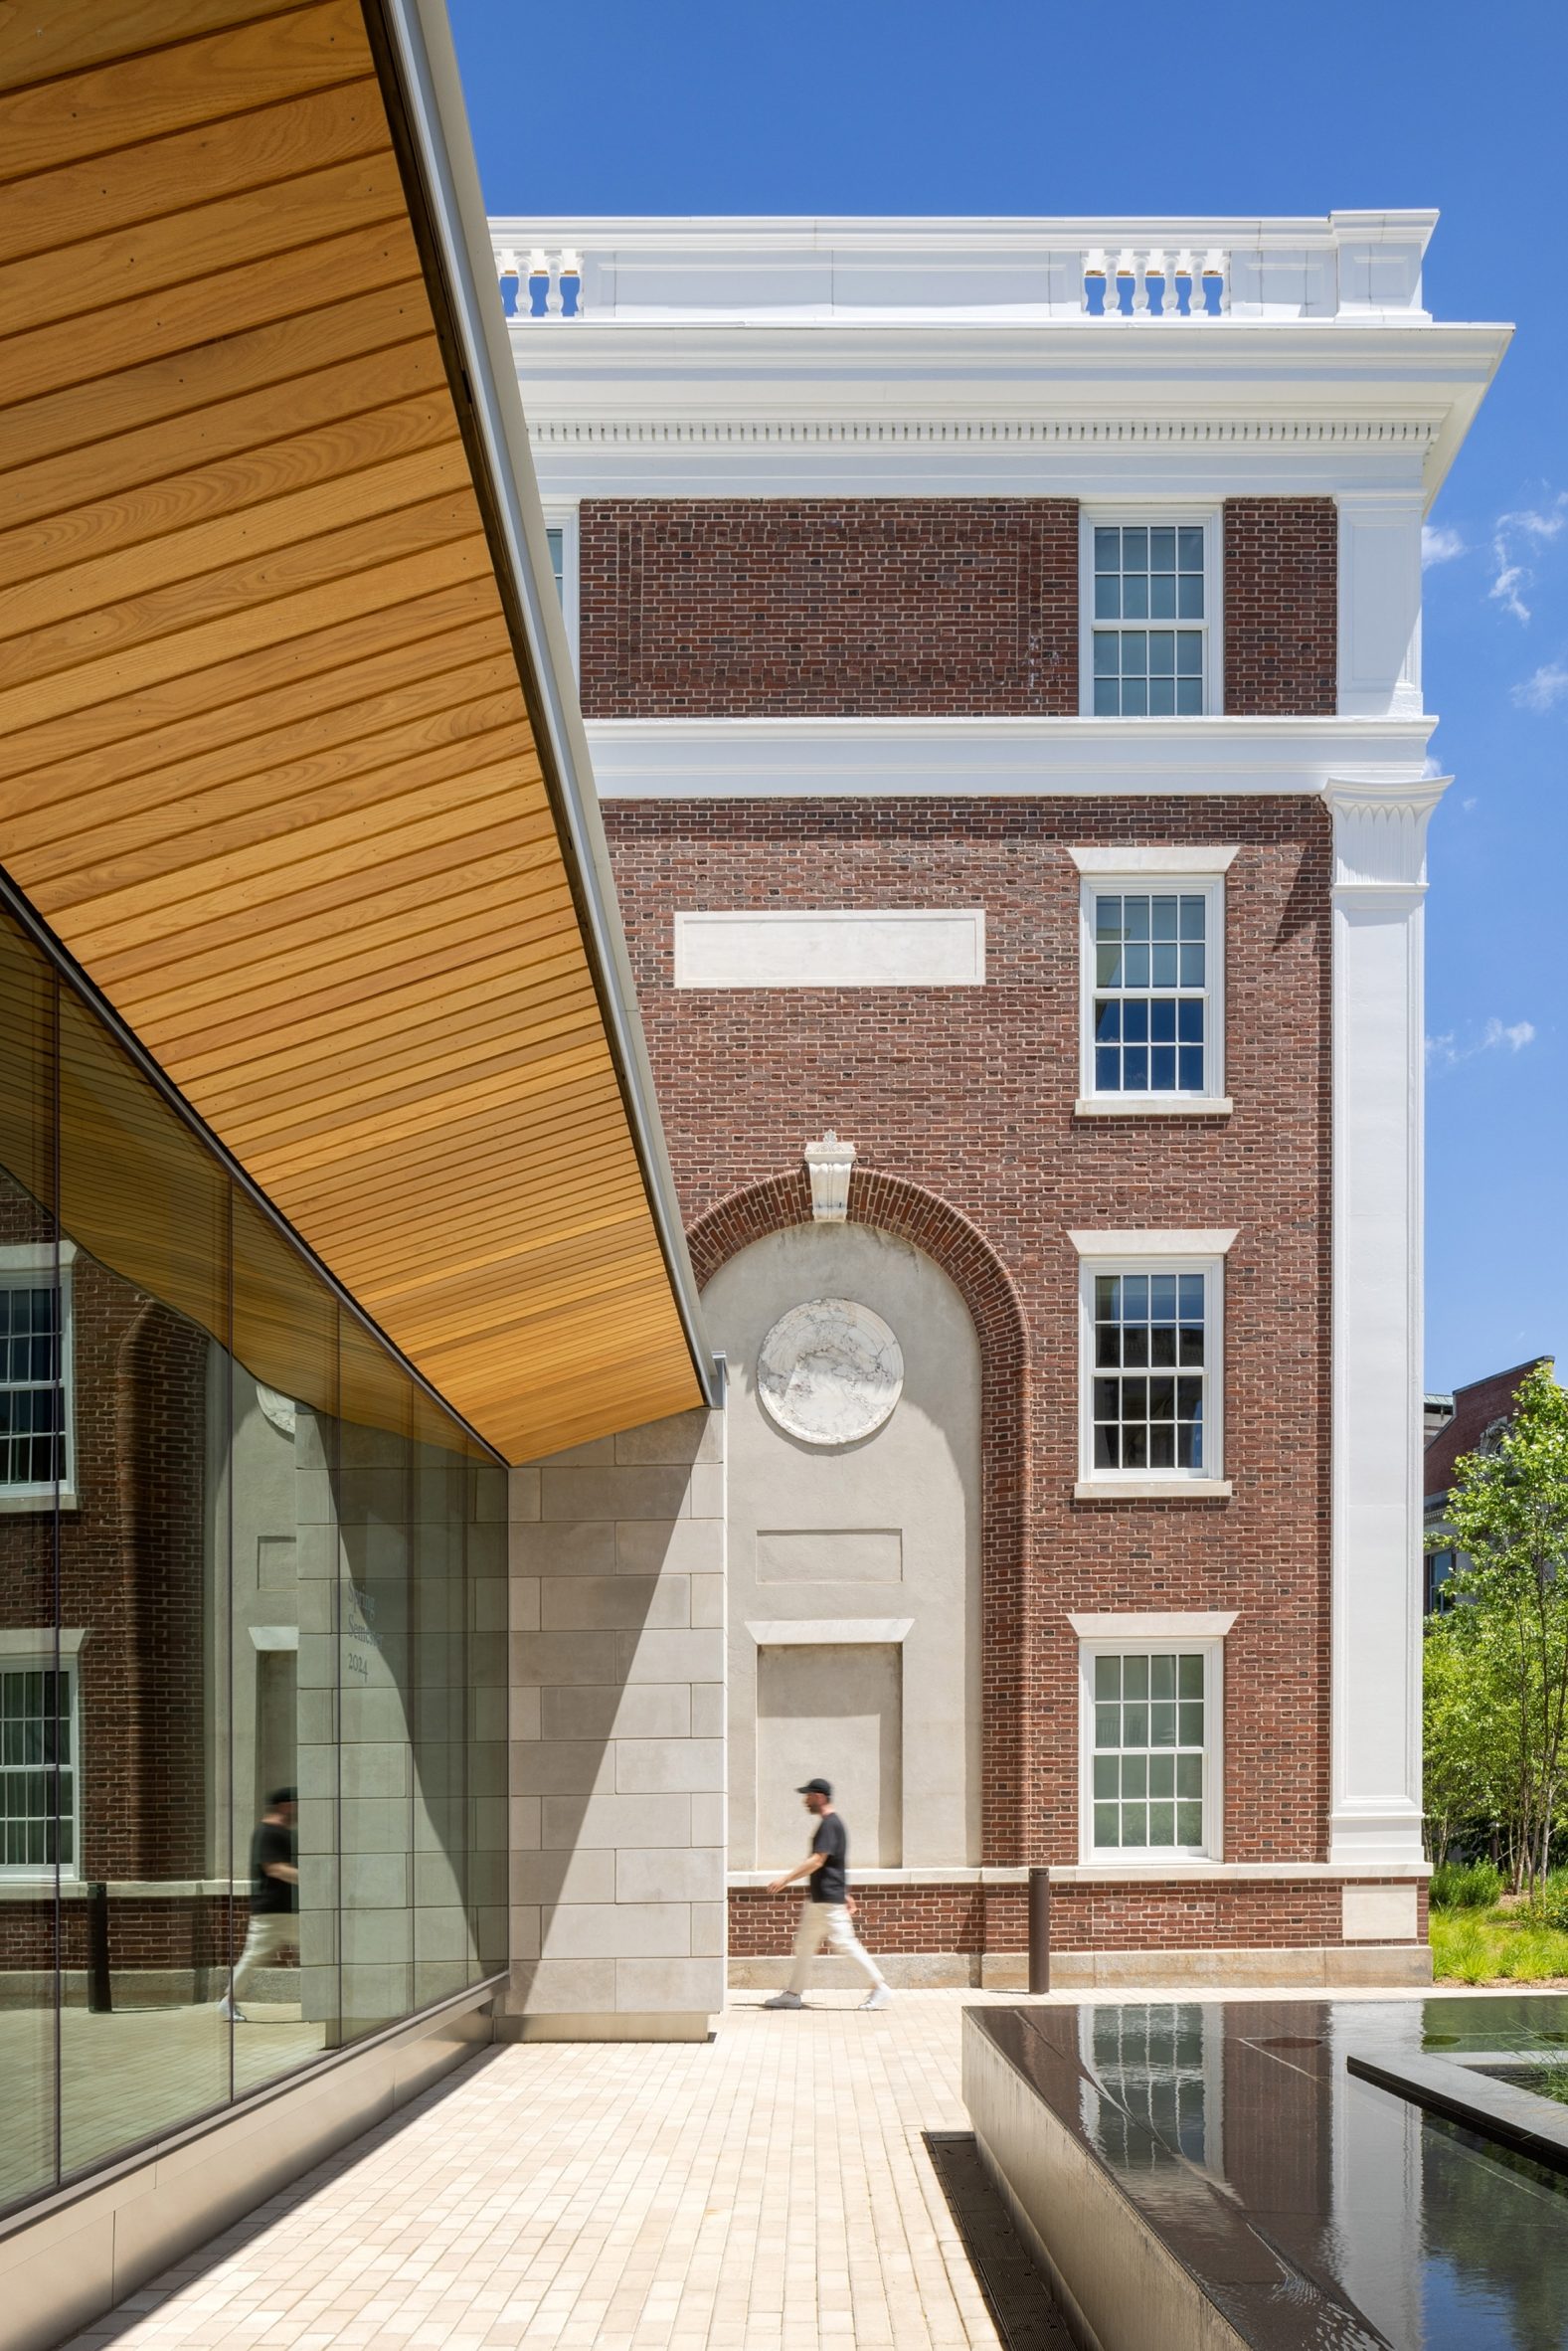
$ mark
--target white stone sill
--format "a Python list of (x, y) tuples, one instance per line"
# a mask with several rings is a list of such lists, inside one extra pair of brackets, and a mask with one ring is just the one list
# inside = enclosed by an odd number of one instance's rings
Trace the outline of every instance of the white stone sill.
[[(957, 1866), (939, 1867), (853, 1869), (851, 1890), (880, 1887), (964, 1887), (1025, 1885), (1029, 1875), (1027, 1868), (1013, 1868)], [(743, 1870), (727, 1873), (727, 1887), (734, 1891), (766, 1890), (780, 1873), (776, 1870)]]
[(57, 1511), (75, 1511), (80, 1507), (79, 1496), (74, 1489), (63, 1488), (46, 1494), (0, 1494), (0, 1516), (48, 1515)]
[[(1354, 1884), (1393, 1881), (1425, 1881), (1432, 1873), (1427, 1862), (1354, 1865), (1309, 1862), (1255, 1864), (1198, 1861), (1153, 1865), (1051, 1865), (1051, 1886), (1187, 1883), (1195, 1881), (1239, 1883), (1325, 1882)], [(935, 1887), (1026, 1886), (1031, 1872), (1025, 1867), (923, 1867), (907, 1869), (856, 1869), (851, 1874), (851, 1889)], [(731, 1891), (765, 1891), (779, 1873), (765, 1870), (730, 1871), (726, 1883)]]
[(1154, 1500), (1171, 1500), (1201, 1502), (1230, 1499), (1234, 1488), (1229, 1480), (1172, 1479), (1127, 1479), (1120, 1481), (1080, 1481), (1074, 1487), (1075, 1500), (1094, 1502), (1116, 1502)]
[(1232, 1098), (1116, 1098), (1082, 1097), (1075, 1100), (1075, 1118), (1179, 1117), (1229, 1118), (1233, 1111)]
[[(230, 1896), (248, 1899), (251, 1890), (249, 1881), (210, 1880), (204, 1881), (107, 1881), (108, 1896), (112, 1899), (185, 1899), (207, 1896)], [(27, 1876), (19, 1874), (0, 1874), (0, 1902), (54, 1899), (57, 1879), (52, 1871)], [(62, 1899), (86, 1899), (92, 1882), (77, 1876), (62, 1875), (57, 1889)]]

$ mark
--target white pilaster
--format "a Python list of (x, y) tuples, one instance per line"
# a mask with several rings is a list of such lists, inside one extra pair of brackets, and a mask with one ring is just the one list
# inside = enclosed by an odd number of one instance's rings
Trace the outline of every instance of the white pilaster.
[(1341, 717), (1412, 718), (1422, 715), (1421, 644), (1421, 536), (1426, 492), (1419, 485), (1405, 490), (1341, 491), (1338, 498), (1338, 712)]
[(1421, 1749), (1420, 1404), (1422, 1389), (1423, 917), (1426, 823), (1449, 779), (1403, 783), (1332, 781), (1324, 792), (1334, 824), (1332, 975), (1332, 1567), (1331, 1664), (1332, 1765), (1330, 1860), (1359, 1867), (1421, 1859)]

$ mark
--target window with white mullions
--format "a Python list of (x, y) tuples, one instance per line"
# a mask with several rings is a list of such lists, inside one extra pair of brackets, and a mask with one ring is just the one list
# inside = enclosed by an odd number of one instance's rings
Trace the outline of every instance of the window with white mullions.
[(63, 1292), (58, 1286), (38, 1280), (0, 1287), (0, 1493), (23, 1494), (51, 1489), (66, 1479), (66, 1400), (62, 1369)]
[(76, 1825), (75, 1679), (72, 1669), (0, 1661), (0, 1870), (25, 1873), (76, 1869)]
[(1095, 1472), (1204, 1471), (1208, 1363), (1207, 1283), (1202, 1273), (1097, 1273), (1094, 1277), (1093, 1464)]
[(1203, 1094), (1207, 1089), (1206, 1047), (1208, 1031), (1208, 893), (1198, 890), (1158, 892), (1097, 891), (1094, 896), (1094, 1045), (1093, 1090), (1097, 1093)]
[(1090, 1660), (1093, 1693), (1092, 1809), (1093, 1848), (1097, 1851), (1203, 1853), (1206, 1844), (1205, 1791), (1207, 1749), (1207, 1659), (1205, 1651), (1155, 1650), (1117, 1655), (1099, 1653)]
[(1091, 594), (1091, 709), (1095, 716), (1196, 716), (1207, 709), (1209, 601), (1207, 532), (1203, 523), (1095, 523), (1092, 527), (1093, 563)]

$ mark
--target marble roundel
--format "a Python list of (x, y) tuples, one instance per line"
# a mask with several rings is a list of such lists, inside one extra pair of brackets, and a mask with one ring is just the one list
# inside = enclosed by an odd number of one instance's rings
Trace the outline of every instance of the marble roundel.
[(904, 1362), (898, 1340), (886, 1322), (868, 1307), (847, 1299), (825, 1298), (804, 1302), (785, 1313), (766, 1335), (758, 1355), (758, 1390), (765, 1409), (782, 1428), (800, 1440), (821, 1445), (848, 1443), (869, 1436), (889, 1418), (903, 1390)]

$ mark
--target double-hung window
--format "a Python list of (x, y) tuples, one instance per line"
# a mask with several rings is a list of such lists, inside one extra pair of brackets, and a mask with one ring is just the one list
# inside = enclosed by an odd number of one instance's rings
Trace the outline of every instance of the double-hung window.
[(1217, 519), (1199, 512), (1124, 514), (1108, 511), (1084, 515), (1082, 604), (1084, 609), (1085, 670), (1082, 704), (1085, 714), (1103, 717), (1196, 717), (1218, 708), (1215, 552)]
[(0, 1509), (42, 1508), (71, 1497), (72, 1469), (71, 1324), (71, 1269), (66, 1246), (57, 1255), (53, 1244), (0, 1247)]
[(1221, 1847), (1222, 1683), (1224, 1638), (1235, 1619), (1228, 1611), (1168, 1615), (1076, 1617), (1071, 1620), (1080, 1637), (1081, 1850), (1084, 1860), (1218, 1859)]
[(32, 1875), (57, 1868), (72, 1874), (77, 1868), (77, 1744), (75, 1664), (41, 1654), (28, 1659), (0, 1653), (0, 1875)]
[(1229, 1493), (1223, 1482), (1223, 1259), (1234, 1233), (1073, 1233), (1080, 1256), (1080, 1498)]
[(1224, 1112), (1224, 986), (1225, 874), (1235, 850), (1167, 848), (1132, 851), (1075, 849), (1071, 853), (1081, 872), (1081, 1025), (1080, 1114), (1173, 1111)]

